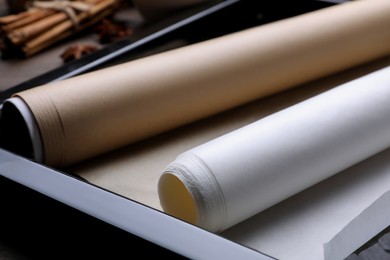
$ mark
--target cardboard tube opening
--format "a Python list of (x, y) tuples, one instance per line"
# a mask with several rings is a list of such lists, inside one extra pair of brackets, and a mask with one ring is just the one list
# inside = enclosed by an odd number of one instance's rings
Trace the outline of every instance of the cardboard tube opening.
[(163, 209), (166, 213), (193, 224), (197, 224), (197, 213), (195, 201), (186, 187), (181, 180), (177, 177), (171, 174), (167, 173), (162, 176), (159, 181), (158, 190), (161, 205)]
[(43, 152), (40, 134), (34, 118), (31, 112), (22, 99), (15, 97), (4, 102), (2, 114), (4, 125), (2, 132), (1, 143), (4, 148), (10, 151), (38, 162), (43, 162)]

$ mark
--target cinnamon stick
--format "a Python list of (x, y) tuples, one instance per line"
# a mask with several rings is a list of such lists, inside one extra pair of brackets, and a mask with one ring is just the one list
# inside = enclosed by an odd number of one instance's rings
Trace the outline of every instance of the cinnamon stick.
[[(27, 57), (31, 56), (59, 41), (64, 39), (70, 36), (76, 32), (71, 30), (65, 30), (69, 29), (67, 24), (64, 22), (57, 26), (48, 32), (36, 38), (31, 41), (26, 43), (23, 49), (23, 54)], [(89, 21), (81, 25), (77, 31), (81, 31), (82, 30), (96, 23), (105, 17), (106, 17), (112, 13), (112, 9), (107, 9)]]
[[(47, 47), (58, 41), (68, 37), (76, 31), (79, 31), (97, 22), (112, 13), (117, 4), (117, 0), (103, 0), (91, 8), (90, 12), (84, 12), (80, 13), (77, 17), (77, 22), (79, 25), (78, 29), (74, 30), (74, 26), (73, 21), (67, 20), (59, 24), (53, 28), (25, 43), (23, 50), (26, 56), (30, 56)], [(92, 17), (91, 21), (85, 24), (80, 24), (84, 21), (90, 17)], [(100, 14), (98, 13), (103, 12)]]
[(44, 18), (56, 12), (53, 10), (35, 9), (31, 9), (33, 10), (26, 11), (24, 15), (19, 19), (3, 26), (2, 27), (1, 29), (6, 32), (9, 32), (16, 29), (21, 27), (32, 23), (36, 21)]
[[(70, 36), (98, 22), (115, 11), (120, 6), (121, 0), (80, 0), (73, 2), (69, 2), (70, 6), (59, 4), (57, 7), (56, 3), (51, 4), (48, 2), (37, 2), (35, 7), (19, 14), (2, 17), (0, 21), (0, 36), (5, 44), (5, 47), (1, 50), (3, 53), (12, 51), (16, 53), (19, 52), (25, 57), (30, 56), (57, 42)], [(67, 8), (71, 9), (70, 12)]]
[(31, 9), (30, 11), (26, 11), (16, 14), (9, 15), (1, 17), (0, 18), (0, 24), (6, 24), (11, 23), (29, 15), (32, 11)]
[(66, 13), (61, 12), (48, 16), (47, 18), (39, 20), (31, 24), (15, 30), (11, 32), (10, 32), (8, 36), (12, 43), (16, 45), (18, 45), (45, 31), (46, 30), (59, 23), (68, 19), (68, 17)]

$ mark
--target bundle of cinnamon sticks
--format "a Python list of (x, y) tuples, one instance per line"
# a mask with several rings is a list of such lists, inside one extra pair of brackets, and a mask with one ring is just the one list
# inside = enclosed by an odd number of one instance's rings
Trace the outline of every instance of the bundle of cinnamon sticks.
[(0, 38), (2, 42), (0, 49), (3, 57), (17, 56), (29, 57), (60, 41), (93, 25), (115, 12), (122, 3), (122, 0), (54, 0), (52, 1), (32, 1), (29, 8), (25, 11), (16, 14), (0, 17)]

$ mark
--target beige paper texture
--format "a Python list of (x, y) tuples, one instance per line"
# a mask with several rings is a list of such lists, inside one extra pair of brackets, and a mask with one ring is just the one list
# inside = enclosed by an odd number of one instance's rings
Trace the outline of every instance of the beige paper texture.
[(16, 94), (27, 103), (36, 119), (43, 143), (45, 157), (43, 163), (53, 166), (63, 166), (72, 164), (138, 141), (254, 100), (377, 58), (390, 53), (390, 2), (386, 0), (361, 0), (355, 2), (347, 3), (250, 29), (237, 33), (152, 56), (29, 90)]

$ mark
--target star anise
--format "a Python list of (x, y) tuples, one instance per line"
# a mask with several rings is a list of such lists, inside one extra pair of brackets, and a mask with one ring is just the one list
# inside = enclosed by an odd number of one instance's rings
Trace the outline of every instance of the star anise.
[(73, 45), (72, 45), (66, 49), (65, 50), (61, 55), (61, 57), (64, 62), (68, 62), (72, 60), (77, 60), (91, 53), (96, 51), (99, 47), (97, 45), (89, 44), (85, 44), (77, 43)]
[(123, 38), (129, 36), (133, 34), (133, 28), (129, 27), (124, 23), (119, 22), (110, 20), (106, 18), (101, 21), (95, 28), (95, 32), (99, 35), (99, 41), (102, 43), (110, 43)]

